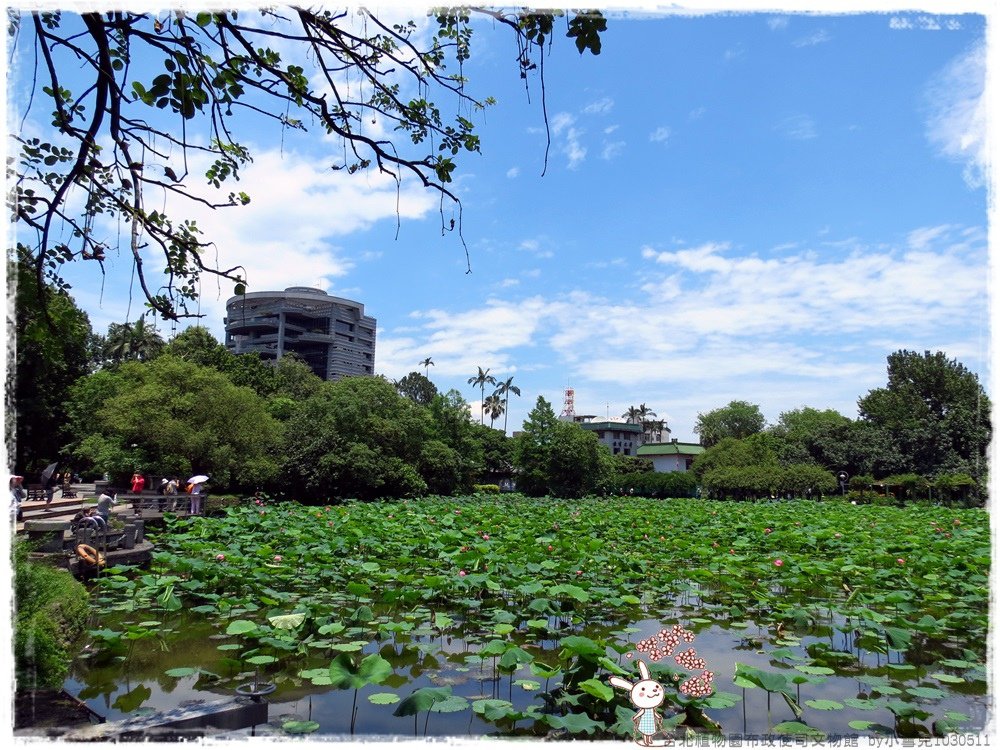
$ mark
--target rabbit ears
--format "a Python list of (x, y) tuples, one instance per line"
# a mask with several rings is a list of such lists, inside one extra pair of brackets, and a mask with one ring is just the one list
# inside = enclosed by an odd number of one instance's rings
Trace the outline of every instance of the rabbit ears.
[[(608, 681), (612, 685), (627, 690), (631, 690), (634, 685), (632, 682), (617, 676), (611, 676)], [(641, 680), (647, 680), (652, 679), (647, 665), (642, 661), (640, 659), (637, 663), (640, 674)]]
[(613, 676), (609, 678), (609, 683), (613, 686), (621, 688), (627, 691), (631, 691), (633, 687), (633, 683), (620, 677)]

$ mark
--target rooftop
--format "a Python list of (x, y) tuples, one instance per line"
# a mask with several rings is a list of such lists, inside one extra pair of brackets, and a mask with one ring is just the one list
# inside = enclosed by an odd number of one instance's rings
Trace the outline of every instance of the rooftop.
[(639, 456), (670, 455), (698, 455), (704, 452), (705, 448), (701, 444), (672, 441), (668, 443), (647, 443), (639, 447), (635, 453)]

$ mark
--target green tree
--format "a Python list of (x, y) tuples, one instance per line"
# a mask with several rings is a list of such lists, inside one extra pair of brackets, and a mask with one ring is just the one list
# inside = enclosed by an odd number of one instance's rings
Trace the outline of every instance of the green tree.
[(838, 431), (850, 424), (851, 420), (833, 409), (821, 410), (809, 407), (804, 407), (781, 413), (777, 422), (765, 431), (778, 438), (782, 444), (778, 454), (784, 462), (814, 462), (822, 466), (840, 468), (827, 446), (828, 442), (836, 442), (834, 438)]
[(429, 405), (438, 394), (438, 389), (427, 377), (416, 372), (412, 372), (394, 383), (398, 393), (420, 405)]
[(762, 431), (765, 427), (766, 421), (758, 406), (745, 401), (732, 401), (727, 406), (703, 413), (699, 413), (694, 430), (700, 437), (700, 443), (706, 447), (710, 447), (726, 437), (741, 439)]
[(503, 398), (504, 430), (505, 435), (507, 431), (507, 419), (509, 403), (509, 397), (511, 393), (517, 396), (521, 395), (520, 387), (513, 385), (513, 375), (504, 380), (499, 382), (495, 395), (499, 396)]
[(888, 356), (888, 382), (886, 387), (873, 390), (859, 400), (860, 418), (897, 447), (904, 460), (900, 473), (914, 473), (926, 477), (955, 472), (969, 474), (981, 488), (987, 475), (987, 448), (991, 437), (990, 402), (977, 376), (956, 360), (950, 359), (942, 352), (916, 352), (901, 350)]
[(419, 364), (425, 368), (425, 372), (424, 376), (429, 378), (429, 366), (433, 366), (434, 363), (431, 357), (427, 357), (419, 363)]
[(190, 326), (179, 333), (168, 342), (164, 351), (178, 358), (198, 365), (212, 367), (220, 371), (225, 372), (232, 367), (233, 354), (215, 338), (207, 327), (197, 326)]
[(13, 408), (7, 408), (7, 432), (14, 437), (14, 467), (30, 479), (49, 463), (58, 459), (58, 439), (54, 439), (64, 428), (67, 420), (66, 401), (70, 388), (75, 381), (89, 372), (92, 362), (92, 334), (88, 316), (78, 308), (70, 296), (50, 285), (40, 287), (31, 267), (23, 259), (9, 267), (11, 281), (16, 283), (14, 339), (16, 346), (15, 367), (8, 369), (8, 394), (12, 384)]
[(487, 445), (494, 446), (489, 437), (499, 435), (497, 431), (475, 424), (472, 418), (468, 403), (458, 390), (451, 389), (444, 394), (439, 394), (435, 396), (428, 408), (432, 423), (432, 435), (455, 451), (461, 463), (460, 479), (456, 490), (471, 490), (472, 485), (477, 482), (484, 469), (484, 464), (488, 465), (485, 455)]
[(165, 346), (165, 342), (153, 326), (147, 325), (145, 315), (141, 317), (133, 323), (127, 322), (123, 324), (114, 323), (110, 324), (105, 340), (104, 360), (114, 365), (127, 361), (147, 361), (155, 358), (162, 352)]
[(489, 414), (491, 419), (491, 423), (490, 427), (493, 428), (494, 422), (504, 411), (504, 401), (495, 393), (483, 400), (482, 407), (483, 414)]
[(562, 497), (578, 497), (593, 491), (602, 484), (611, 465), (610, 456), (593, 433), (582, 429), (579, 425), (558, 420), (549, 402), (539, 395), (535, 408), (529, 413), (522, 432), (514, 439), (514, 465), (518, 471), (517, 486), (520, 491), (532, 496), (551, 495)]
[[(50, 11), (10, 15), (9, 32), (15, 42), (33, 51), (32, 95), (26, 100), (29, 111), (14, 114), (24, 124), (15, 139), (13, 203), (20, 236), (32, 236), (29, 251), (39, 282), (46, 273), (62, 286), (61, 266), (74, 260), (101, 264), (112, 248), (92, 224), (98, 215), (129, 229), (137, 282), (152, 308), (166, 318), (190, 315), (187, 304), (198, 296), (199, 277), (204, 271), (235, 282), (237, 295), (245, 290), (244, 269), (212, 266), (211, 239), (202, 238), (197, 223), (145, 202), (153, 193), (216, 208), (247, 204), (252, 196), (226, 187), (253, 155), (239, 139), (242, 116), (271, 125), (282, 138), (313, 127), (330, 145), (331, 168), (353, 172), (372, 170), (401, 181), (408, 175), (462, 209), (451, 187), (458, 153), (481, 150), (473, 116), (495, 101), (474, 95), (462, 69), (471, 52), (475, 17), (512, 32), (518, 69), (526, 80), (544, 70), (539, 61), (564, 13), (471, 8), (438, 9), (432, 12), (432, 33), (423, 34), (414, 22), (390, 24), (368, 10), (332, 11), (292, 7), (255, 11), (144, 13), (121, 11), (74, 14)], [(564, 30), (581, 52), (599, 53), (605, 21), (596, 11), (567, 16)], [(210, 164), (205, 177), (219, 192), (206, 196), (188, 173), (189, 157), (197, 154)], [(161, 255), (165, 276), (158, 282), (146, 277), (151, 252)], [(29, 117), (32, 106), (40, 107), (52, 140), (36, 137), (38, 118)], [(368, 127), (373, 118), (398, 137), (379, 137)], [(432, 99), (442, 96), (450, 102), (453, 117)], [(442, 213), (443, 228), (453, 228), (457, 220)], [(80, 84), (75, 93), (68, 89), (71, 80)]]
[(280, 443), (281, 425), (269, 415), (264, 401), (249, 389), (235, 386), (223, 373), (166, 355), (151, 362), (127, 362), (114, 373), (97, 373), (74, 387), (74, 417), (80, 431), (72, 449), (75, 455), (121, 481), (137, 468), (160, 474), (207, 473), (215, 486), (253, 489), (276, 477), (279, 465), (276, 455)]
[[(495, 378), (489, 374), (489, 367), (484, 371), (482, 367), (478, 367), (478, 372), (476, 376), (469, 378), (467, 382), (471, 385), (481, 388), (481, 405), (485, 406), (485, 388), (486, 384), (493, 385), (497, 384)], [(481, 424), (484, 424), (484, 418), (485, 408), (481, 413)]]
[(306, 400), (287, 424), (284, 467), (282, 473), (284, 489), (300, 499), (410, 497), (425, 494), (429, 484), (421, 477), (420, 468), (432, 466), (434, 456), (424, 454), (424, 447), (435, 431), (429, 411), (398, 394), (392, 384), (382, 378), (348, 377), (331, 383), (325, 382), (315, 395)]

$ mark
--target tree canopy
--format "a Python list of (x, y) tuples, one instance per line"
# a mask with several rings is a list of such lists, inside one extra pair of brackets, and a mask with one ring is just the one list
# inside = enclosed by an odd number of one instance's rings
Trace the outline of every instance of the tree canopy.
[[(318, 141), (330, 143), (330, 168), (351, 173), (373, 170), (391, 177), (399, 187), (404, 178), (414, 179), (456, 207), (451, 219), (441, 212), (442, 229), (461, 229), (461, 202), (451, 187), (459, 153), (481, 150), (474, 117), (494, 100), (472, 93), (462, 67), (472, 57), (474, 18), (484, 19), (512, 33), (520, 77), (541, 75), (543, 51), (555, 36), (559, 19), (580, 52), (599, 53), (606, 20), (597, 12), (516, 11), (481, 8), (443, 8), (432, 11), (428, 23), (388, 23), (367, 9), (332, 11), (291, 6), (254, 11), (196, 12), (12, 12), (8, 28), (14, 44), (32, 61), (30, 94), (15, 141), (14, 213), (24, 251), (29, 254), (40, 284), (45, 275), (59, 287), (65, 286), (60, 269), (69, 261), (101, 263), (113, 248), (94, 224), (99, 220), (117, 221), (128, 230), (136, 277), (149, 305), (164, 318), (194, 316), (187, 304), (198, 297), (198, 278), (205, 272), (233, 281), (237, 295), (245, 290), (245, 271), (239, 266), (220, 269), (212, 261), (211, 242), (192, 219), (163, 208), (168, 200), (219, 208), (247, 204), (253, 196), (229, 187), (253, 156), (246, 144), (246, 122), (270, 124), (278, 134), (312, 130)], [(55, 135), (37, 137), (41, 109)], [(153, 257), (163, 261), (162, 280), (146, 270)], [(194, 171), (204, 169), (202, 186)]]
[(888, 381), (886, 387), (872, 390), (858, 402), (861, 419), (894, 444), (905, 459), (897, 472), (911, 472), (928, 477), (943, 472), (958, 472), (968, 474), (980, 483), (985, 479), (987, 470), (986, 453), (991, 434), (990, 402), (977, 376), (956, 360), (941, 352), (920, 354), (912, 351), (900, 350), (888, 356)]
[(743, 401), (732, 401), (727, 406), (699, 414), (693, 431), (699, 435), (702, 445), (709, 447), (726, 437), (741, 439), (747, 437), (764, 429), (766, 421), (758, 405)]

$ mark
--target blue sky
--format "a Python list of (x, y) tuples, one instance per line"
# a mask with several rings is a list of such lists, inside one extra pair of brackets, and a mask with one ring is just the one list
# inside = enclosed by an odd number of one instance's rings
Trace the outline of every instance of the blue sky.
[[(974, 14), (935, 15), (891, 11), (839, 15), (747, 12), (692, 16), (610, 12), (601, 56), (579, 56), (569, 41), (559, 38), (545, 61), (547, 110), (552, 142), (544, 177), (545, 134), (537, 79), (526, 96), (508, 34), (480, 23), (467, 73), (474, 94), (499, 100), (477, 119), (484, 153), (461, 156), (456, 185), (464, 205), (463, 228), (473, 271), (467, 275), (465, 251), (455, 234), (441, 235), (438, 201), (409, 179), (400, 190), (384, 179), (329, 171), (336, 144), (250, 126), (247, 137), (257, 156), (239, 184), (254, 200), (247, 208), (195, 213), (225, 263), (235, 260), (247, 266), (250, 292), (310, 284), (361, 302), (378, 321), (376, 371), (398, 379), (431, 356), (430, 377), (440, 389), (458, 388), (478, 412), (479, 392), (466, 383), (481, 367), (521, 388), (521, 398), (512, 397), (508, 429), (515, 430), (541, 394), (560, 412), (565, 387), (575, 388), (577, 413), (618, 418), (631, 405), (648, 404), (681, 440), (693, 440), (696, 415), (738, 399), (758, 404), (769, 421), (798, 407), (832, 408), (855, 418), (857, 398), (886, 382), (885, 357), (898, 348), (943, 350), (977, 372), (989, 387), (987, 115), (983, 88), (988, 56), (985, 18)], [(103, 292), (91, 268), (70, 271), (76, 295), (98, 331), (141, 313), (137, 288), (128, 307), (131, 259), (124, 243), (121, 256), (109, 258)], [(201, 304), (204, 322), (221, 340), (224, 304), (232, 289), (206, 279)]]

